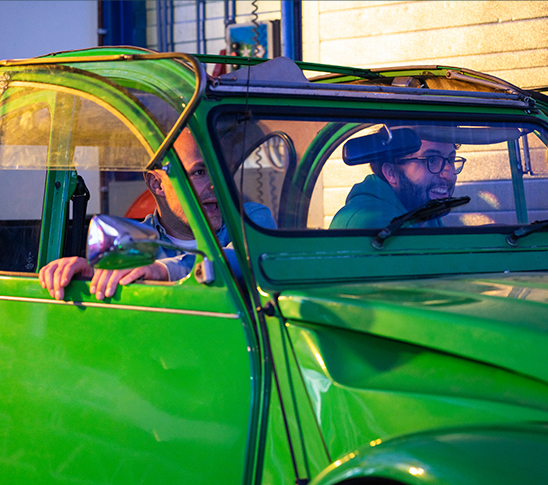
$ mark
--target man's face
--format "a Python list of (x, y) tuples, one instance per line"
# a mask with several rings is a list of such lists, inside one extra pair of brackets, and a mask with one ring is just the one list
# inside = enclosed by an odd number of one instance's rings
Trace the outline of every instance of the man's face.
[[(433, 199), (449, 197), (453, 194), (457, 177), (454, 173), (452, 168), (447, 162), (440, 174), (432, 174), (428, 169), (426, 160), (412, 160), (405, 162), (401, 161), (392, 165), (394, 169), (394, 179), (388, 179), (399, 198), (408, 210), (412, 210)], [(419, 151), (404, 157), (411, 159), (415, 157), (426, 157), (434, 155), (439, 155), (445, 158), (454, 158), (456, 154), (455, 146), (450, 143), (442, 143), (423, 140)]]
[(189, 158), (183, 159), (183, 164), (198, 195), (211, 224), (216, 232), (222, 226), (223, 222), (221, 214), (213, 188), (211, 181), (202, 158)]
[[(184, 167), (187, 172), (212, 226), (215, 231), (219, 230), (223, 222), (211, 181), (206, 170), (205, 164), (198, 148), (192, 136), (188, 130), (184, 130), (174, 143), (174, 147), (182, 161)], [(188, 226), (188, 220), (181, 207), (174, 191), (170, 184), (165, 185), (166, 198), (171, 210), (175, 214)]]

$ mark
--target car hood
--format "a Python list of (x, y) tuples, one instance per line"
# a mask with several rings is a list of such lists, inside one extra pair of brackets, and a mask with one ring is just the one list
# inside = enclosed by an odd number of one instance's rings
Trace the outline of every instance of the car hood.
[(548, 382), (548, 368), (546, 364), (548, 343), (548, 274), (530, 273), (500, 274), (477, 277), (456, 277), (357, 284), (283, 291), (278, 298), (279, 310), (284, 318), (291, 321), (334, 326), (396, 340), (484, 362)]

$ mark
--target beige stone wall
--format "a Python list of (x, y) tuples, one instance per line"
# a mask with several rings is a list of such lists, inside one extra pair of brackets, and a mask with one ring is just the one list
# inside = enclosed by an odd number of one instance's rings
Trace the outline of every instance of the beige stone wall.
[[(305, 0), (303, 4), (303, 58), (307, 61), (369, 68), (391, 66), (422, 65), (441, 65), (462, 67), (488, 73), (525, 88), (548, 86), (548, 1), (445, 1), (429, 0), (407, 1), (365, 1), (351, 0), (347, 1)], [(339, 176), (342, 160), (333, 159), (326, 168), (323, 178), (323, 189), (316, 199), (324, 201), (315, 209), (316, 220), (323, 205), (323, 224), (328, 225), (336, 210), (341, 207), (351, 186)]]
[(305, 60), (363, 67), (377, 67), (401, 65), (441, 64), (468, 68), (495, 75), (522, 87), (535, 87), (548, 84), (548, 1), (383, 1), (321, 1), (305, 0), (303, 4), (303, 48)]

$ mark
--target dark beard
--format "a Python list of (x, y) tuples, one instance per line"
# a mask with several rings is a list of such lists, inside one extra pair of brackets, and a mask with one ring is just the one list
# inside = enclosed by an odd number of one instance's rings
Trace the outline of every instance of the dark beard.
[[(396, 172), (399, 178), (399, 188), (396, 192), (397, 196), (408, 211), (416, 209), (431, 200), (428, 194), (433, 187), (440, 185), (439, 181), (434, 181), (426, 186), (416, 184), (410, 181), (401, 167), (396, 166)], [(448, 186), (448, 191), (449, 195), (452, 195), (454, 188), (454, 184), (443, 183)]]

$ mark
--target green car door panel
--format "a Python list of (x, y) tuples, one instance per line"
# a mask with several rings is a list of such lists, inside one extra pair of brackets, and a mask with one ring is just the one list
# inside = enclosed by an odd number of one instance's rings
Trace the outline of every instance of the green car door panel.
[[(242, 481), (252, 389), (248, 336), (226, 292), (215, 288), (135, 285), (103, 304), (91, 299), (88, 283), (76, 281), (65, 302), (52, 301), (46, 291), (36, 291), (36, 278), (8, 283), (14, 290), (0, 299), (2, 318), (2, 358), (7, 372), (4, 376), (2, 408), (7, 443), (3, 474), (7, 483), (72, 483), (76, 481), (92, 483), (138, 481), (142, 483), (177, 483), (203, 480), (206, 472), (212, 479), (222, 473), (229, 481)], [(200, 296), (205, 290), (216, 303), (215, 311), (203, 307)], [(224, 449), (234, 450), (212, 466), (209, 453), (217, 455)]]

